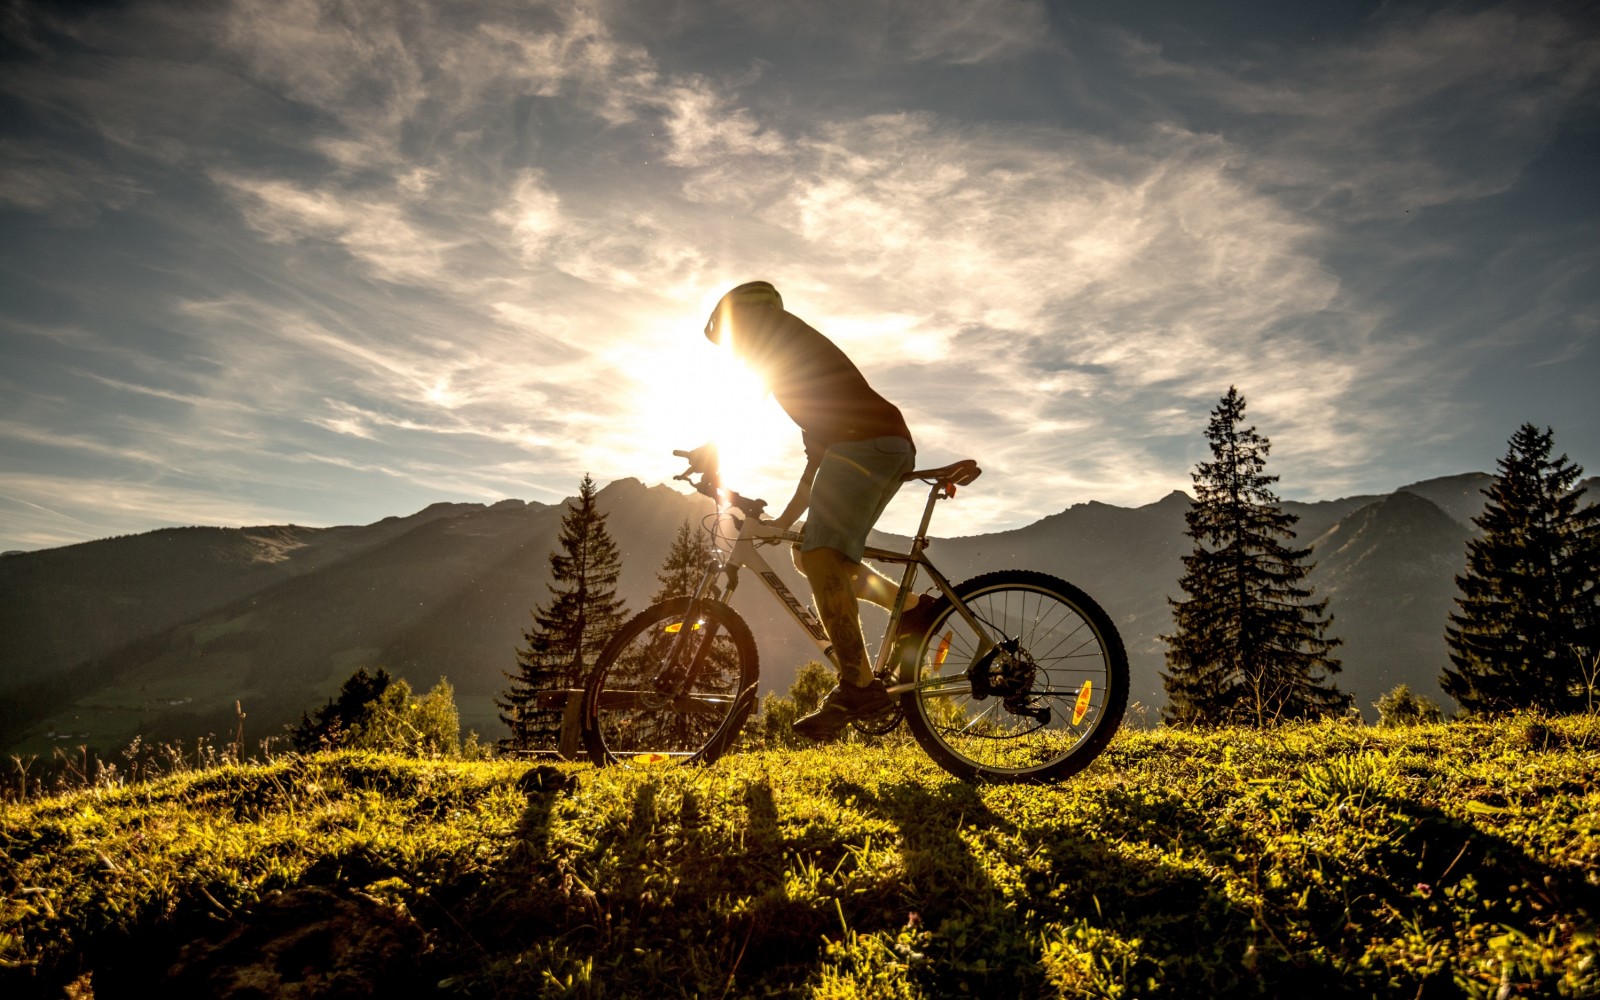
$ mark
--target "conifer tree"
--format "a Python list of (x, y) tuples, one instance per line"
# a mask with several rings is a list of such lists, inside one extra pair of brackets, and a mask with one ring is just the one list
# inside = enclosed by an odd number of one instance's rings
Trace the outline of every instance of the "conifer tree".
[(379, 666), (370, 674), (364, 665), (346, 679), (338, 695), (316, 711), (315, 718), (303, 712), (300, 724), (291, 731), (291, 739), (296, 751), (307, 752), (344, 745), (369, 722), (374, 707), (395, 681), (384, 667)]
[(703, 528), (692, 527), (689, 520), (685, 519), (680, 526), (661, 569), (657, 574), (658, 588), (651, 599), (652, 605), (675, 597), (691, 595), (702, 579), (709, 554), (708, 538)]
[(551, 571), (550, 602), (533, 608), (534, 627), (523, 634), (528, 646), (518, 651), (516, 672), (505, 674), (512, 683), (496, 701), (511, 735), (501, 745), (513, 749), (554, 747), (559, 741), (563, 709), (537, 705), (538, 692), (581, 688), (590, 667), (627, 612), (615, 589), (621, 568), (619, 552), (596, 505), (597, 487), (587, 473), (580, 484), (579, 496), (569, 504), (563, 518), (558, 550), (549, 555)]
[(1185, 518), (1196, 549), (1182, 560), (1186, 571), (1179, 582), (1189, 599), (1169, 601), (1174, 611), (1175, 632), (1164, 637), (1168, 671), (1162, 675), (1169, 701), (1162, 714), (1167, 722), (1182, 725), (1257, 724), (1343, 712), (1352, 700), (1325, 681), (1341, 668), (1329, 653), (1340, 641), (1325, 636), (1332, 617), (1326, 615), (1327, 600), (1311, 602), (1312, 591), (1302, 583), (1313, 567), (1305, 562), (1311, 550), (1286, 547), (1298, 517), (1284, 512), (1270, 487), (1278, 478), (1263, 473), (1270, 442), (1253, 427), (1243, 427), (1245, 400), (1232, 386), (1212, 414), (1206, 433), (1214, 460), (1200, 463), (1192, 475), (1197, 496)]
[(1529, 706), (1554, 713), (1583, 712), (1592, 703), (1583, 664), (1600, 650), (1600, 505), (1582, 503), (1583, 490), (1573, 490), (1583, 471), (1564, 454), (1552, 460), (1553, 433), (1525, 423), (1510, 439), (1507, 455), (1498, 462), (1499, 473), (1485, 493), (1489, 502), (1474, 522), (1484, 533), (1467, 543), (1467, 569), (1456, 581), (1461, 593), (1445, 633), (1453, 669), (1446, 667), (1439, 679), (1444, 690), (1468, 711), (1498, 712)]

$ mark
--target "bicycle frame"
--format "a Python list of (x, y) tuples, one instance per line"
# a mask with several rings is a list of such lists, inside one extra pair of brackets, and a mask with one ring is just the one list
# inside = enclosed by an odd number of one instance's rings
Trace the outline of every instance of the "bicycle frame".
[[(1126, 654), (1113, 621), (1091, 597), (1063, 579), (1033, 570), (1001, 569), (953, 583), (927, 557), (934, 506), (982, 474), (975, 460), (964, 459), (942, 468), (912, 471), (902, 479), (930, 485), (919, 526), (903, 551), (866, 545), (863, 558), (903, 567), (873, 671), (899, 705), (855, 727), (863, 733), (887, 733), (900, 723), (940, 767), (965, 780), (1007, 783), (1058, 781), (1082, 770), (1106, 748), (1125, 712), (1129, 681)], [(761, 521), (766, 502), (720, 488), (714, 450), (676, 451), (691, 467), (677, 477), (717, 504), (703, 570), (692, 592), (646, 608), (612, 635), (585, 687), (582, 719), (584, 744), (599, 762), (714, 761), (726, 751), (756, 707), (760, 654), (745, 616), (728, 605), (747, 567), (836, 670), (839, 662), (821, 620), (774, 570), (766, 547), (802, 543), (805, 535)], [(915, 587), (927, 591), (917, 601), (914, 634), (901, 634), (907, 625), (906, 604)]]
[[(833, 647), (819, 619), (804, 602), (798, 599), (759, 551), (760, 547), (803, 542), (803, 533), (779, 529), (747, 511), (742, 518), (719, 500), (717, 516), (733, 518), (739, 531), (729, 551), (712, 557), (692, 599), (727, 600), (737, 588), (740, 569), (751, 568), (769, 593), (807, 635), (820, 653), (838, 671), (839, 665)], [(936, 502), (954, 496), (954, 486), (942, 481), (932, 482), (918, 529), (912, 539), (909, 553), (867, 546), (863, 557), (879, 562), (903, 564), (905, 568), (873, 670), (882, 677), (892, 655), (896, 630), (903, 612), (906, 595), (911, 593), (920, 568), (980, 638), (974, 660), (992, 649), (996, 642), (982, 622), (958, 599), (949, 580), (924, 554), (928, 544), (927, 534)], [(890, 677), (887, 691), (895, 696), (918, 687), (916, 682), (896, 682)], [(718, 575), (727, 577), (727, 587), (714, 587)]]

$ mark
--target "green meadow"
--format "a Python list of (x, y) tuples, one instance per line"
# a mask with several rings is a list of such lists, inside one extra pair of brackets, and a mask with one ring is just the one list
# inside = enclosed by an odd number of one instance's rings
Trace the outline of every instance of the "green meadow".
[(1331, 723), (1265, 730), (1125, 732), (1082, 776), (1056, 787), (980, 786), (955, 782), (907, 743), (734, 753), (710, 768), (594, 769), (584, 764), (426, 759), (340, 752), (179, 771), (136, 783), (109, 776), (85, 788), (0, 805), (0, 991), (9, 997), (146, 995), (151, 984), (204, 996), (895, 997), (1546, 997), (1600, 996), (1600, 789), (1600, 718), (1524, 718), (1387, 729)]

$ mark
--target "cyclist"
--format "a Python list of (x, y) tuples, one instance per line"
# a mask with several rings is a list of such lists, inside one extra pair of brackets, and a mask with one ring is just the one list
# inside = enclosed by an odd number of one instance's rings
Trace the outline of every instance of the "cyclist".
[[(894, 706), (884, 684), (872, 674), (861, 629), (858, 599), (891, 608), (899, 586), (861, 563), (867, 535), (900, 486), (903, 476), (914, 468), (915, 448), (901, 411), (871, 388), (859, 370), (834, 343), (783, 307), (782, 298), (771, 283), (756, 281), (739, 285), (723, 296), (704, 327), (707, 339), (724, 346), (763, 375), (774, 398), (800, 428), (807, 461), (792, 498), (773, 523), (786, 530), (810, 507), (796, 564), (811, 583), (818, 616), (832, 644), (841, 675), (816, 712), (795, 721), (794, 731), (815, 741), (833, 738), (850, 722), (878, 715)], [(917, 605), (918, 596), (909, 594), (902, 618)]]

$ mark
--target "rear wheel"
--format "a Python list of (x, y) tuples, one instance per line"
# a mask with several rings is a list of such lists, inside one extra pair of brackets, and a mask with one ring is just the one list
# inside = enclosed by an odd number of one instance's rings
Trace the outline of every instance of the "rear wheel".
[(1080, 771), (1105, 748), (1123, 718), (1128, 694), (1128, 665), (1123, 645), (1111, 620), (1095, 602), (1071, 584), (1045, 574), (1023, 571), (1004, 571), (979, 576), (953, 588), (992, 642), (986, 643), (949, 600), (941, 598), (925, 635), (902, 638), (919, 652), (902, 669), (901, 681), (918, 684), (900, 699), (908, 726), (925, 751), (941, 766), (962, 778), (1004, 783), (1057, 781)]
[(755, 642), (746, 624), (730, 607), (716, 601), (679, 598), (650, 606), (623, 625), (604, 648), (586, 686), (582, 713), (584, 742), (591, 760), (600, 765), (681, 762), (709, 762), (727, 750), (754, 706), (758, 668)]

